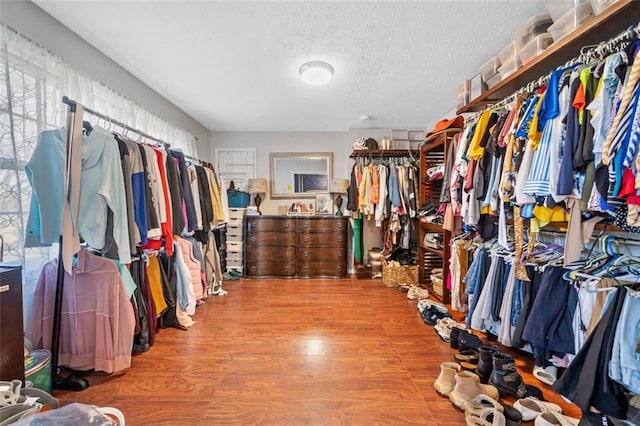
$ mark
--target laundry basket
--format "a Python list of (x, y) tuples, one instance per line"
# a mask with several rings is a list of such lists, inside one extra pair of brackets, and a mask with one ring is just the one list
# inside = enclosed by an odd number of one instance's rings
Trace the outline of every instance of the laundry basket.
[(410, 286), (417, 285), (418, 281), (418, 265), (401, 265), (394, 261), (389, 262), (383, 257), (381, 257), (382, 267), (382, 279), (384, 284), (389, 287), (396, 288), (402, 287), (403, 288), (409, 288)]

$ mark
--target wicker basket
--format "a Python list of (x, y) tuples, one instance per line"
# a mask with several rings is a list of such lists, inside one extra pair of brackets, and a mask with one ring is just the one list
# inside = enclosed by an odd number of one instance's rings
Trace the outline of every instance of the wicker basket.
[(386, 286), (394, 288), (403, 287), (407, 288), (418, 284), (418, 265), (399, 265), (395, 266), (391, 265), (382, 257), (381, 259), (382, 263), (382, 278), (383, 282)]
[(432, 285), (433, 292), (437, 295), (441, 297), (443, 297), (443, 279), (438, 276), (432, 274), (430, 277)]

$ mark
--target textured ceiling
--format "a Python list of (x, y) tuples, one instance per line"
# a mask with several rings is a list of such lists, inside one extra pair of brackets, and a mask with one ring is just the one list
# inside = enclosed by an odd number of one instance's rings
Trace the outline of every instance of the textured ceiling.
[[(212, 131), (340, 131), (356, 127), (414, 128), (430, 125), (453, 107), (455, 87), (512, 39), (514, 29), (528, 17), (543, 10), (547, 1), (502, 1), (470, 0), (466, 1), (372, 2), (170, 1), (67, 1), (35, 0), (36, 4)], [(304, 86), (297, 74), (298, 66), (314, 59), (326, 60), (335, 67), (335, 77), (326, 87)], [(366, 114), (372, 117), (371, 121), (361, 122), (358, 117)]]

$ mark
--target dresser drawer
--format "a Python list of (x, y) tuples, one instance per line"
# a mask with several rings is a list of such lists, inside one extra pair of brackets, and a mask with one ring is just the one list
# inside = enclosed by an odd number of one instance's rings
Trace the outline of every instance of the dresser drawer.
[(245, 251), (245, 256), (247, 261), (256, 262), (283, 261), (289, 262), (295, 259), (296, 253), (295, 245), (282, 247), (261, 245), (250, 246), (248, 245)]
[(347, 230), (347, 221), (343, 219), (328, 219), (330, 218), (323, 219), (313, 218), (315, 219), (305, 218), (299, 218), (297, 227), (298, 231), (321, 232), (329, 232)]
[(246, 219), (247, 232), (254, 231), (258, 232), (267, 231), (274, 231), (272, 232), (281, 231), (295, 231), (295, 218), (270, 218), (248, 217)]
[(314, 246), (333, 246), (340, 247), (345, 245), (347, 241), (347, 234), (346, 229), (342, 231), (324, 232), (325, 233), (313, 232), (298, 232), (297, 237), (298, 235), (297, 241), (298, 245), (303, 247)]
[(282, 262), (268, 261), (253, 262), (247, 261), (246, 264), (245, 274), (250, 277), (271, 276), (276, 276), (291, 277), (296, 275), (296, 269), (295, 262)]
[(346, 258), (346, 249), (342, 247), (298, 247), (296, 254), (297, 254), (296, 258), (300, 261), (344, 261)]
[(333, 261), (312, 261), (308, 262), (302, 261), (298, 261), (297, 266), (297, 275), (304, 278), (319, 277), (345, 277), (347, 273), (346, 261), (335, 262)]
[(253, 232), (248, 232), (245, 238), (246, 247), (253, 246), (261, 246), (265, 245), (274, 246), (295, 246), (296, 242), (296, 234), (293, 232)]

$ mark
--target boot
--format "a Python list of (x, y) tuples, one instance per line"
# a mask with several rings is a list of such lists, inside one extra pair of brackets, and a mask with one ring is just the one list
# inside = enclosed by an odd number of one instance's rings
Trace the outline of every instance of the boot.
[(443, 362), (441, 365), (441, 370), (440, 374), (434, 383), (434, 387), (437, 392), (443, 396), (449, 396), (449, 394), (454, 387), (456, 382), (455, 375), (462, 370), (459, 364), (452, 362)]
[(475, 374), (467, 371), (463, 371), (455, 375), (456, 385), (449, 394), (449, 399), (457, 409), (464, 410), (465, 403), (471, 400), (480, 394), (484, 394), (496, 400), (500, 397), (497, 389), (490, 385), (480, 384), (479, 377)]
[(477, 367), (476, 372), (480, 378), (481, 383), (486, 384), (488, 383), (493, 369), (493, 358), (494, 354), (499, 353), (499, 348), (495, 346), (491, 347), (487, 346), (481, 346), (478, 350), (479, 355), (479, 359)]
[(543, 400), (543, 396), (541, 390), (532, 385), (528, 385), (524, 383), (521, 376), (517, 373), (515, 360), (509, 355), (501, 353), (496, 353), (493, 357), (493, 371), (490, 378), (490, 384), (496, 387), (502, 397), (506, 396), (510, 396), (518, 399), (532, 396), (537, 398)]

